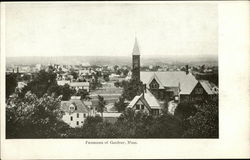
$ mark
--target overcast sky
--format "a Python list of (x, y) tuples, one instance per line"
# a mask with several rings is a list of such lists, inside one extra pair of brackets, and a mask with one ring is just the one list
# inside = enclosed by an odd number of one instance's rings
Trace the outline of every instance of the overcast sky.
[(91, 55), (96, 56), (102, 55), (113, 56), (130, 56), (132, 52), (135, 36), (136, 34), (141, 52), (143, 56), (178, 55), (217, 55), (218, 39), (217, 33), (218, 28), (217, 21), (218, 17), (217, 12), (217, 5), (212, 3), (191, 2), (175, 2), (164, 4), (136, 2), (138, 4), (118, 3), (94, 3), (88, 2), (86, 3), (61, 4), (29, 3), (22, 4), (12, 3), (6, 4), (5, 11), (5, 32), (6, 56), (68, 56), (72, 55), (87, 56)]

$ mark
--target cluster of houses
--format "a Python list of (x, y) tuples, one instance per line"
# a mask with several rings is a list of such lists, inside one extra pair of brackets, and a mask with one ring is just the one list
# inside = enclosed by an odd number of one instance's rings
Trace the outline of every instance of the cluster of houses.
[[(170, 114), (174, 114), (174, 111), (178, 104), (188, 102), (209, 100), (210, 101), (218, 101), (218, 87), (212, 83), (208, 81), (202, 80), (197, 80), (188, 70), (184, 71), (166, 71), (146, 72), (140, 71), (140, 52), (138, 44), (136, 39), (133, 51), (132, 72), (128, 75), (127, 80), (132, 78), (136, 80), (140, 81), (144, 84), (144, 88), (142, 92), (134, 97), (128, 104), (127, 107), (133, 109), (137, 112), (137, 111), (141, 111), (154, 116), (157, 116), (161, 114), (167, 101), (168, 106), (168, 110)], [(100, 89), (94, 93), (90, 93), (90, 99), (82, 100), (78, 97), (73, 97), (68, 101), (62, 101), (61, 106), (65, 113), (62, 119), (72, 127), (79, 127), (83, 125), (85, 120), (87, 116), (99, 116), (102, 114), (97, 111), (98, 99), (98, 95), (103, 96), (105, 101), (107, 102), (105, 108), (104, 112), (102, 113), (103, 119), (112, 123), (116, 121), (116, 119), (123, 113), (120, 113), (115, 109), (113, 104), (119, 99), (119, 96), (121, 96), (122, 90), (116, 90), (110, 86), (105, 89)], [(69, 85), (72, 87), (85, 89), (89, 91), (89, 87), (88, 82), (69, 82)], [(112, 75), (112, 79), (116, 80), (117, 76)], [(81, 74), (86, 74), (85, 72), (81, 72)], [(113, 89), (106, 89), (111, 88)]]
[[(109, 81), (102, 80), (102, 87), (94, 90), (90, 90), (90, 83), (94, 81), (98, 72), (104, 75), (108, 71), (100, 67), (95, 68), (87, 67), (77, 70), (77, 79), (75, 79), (73, 75), (71, 75), (67, 66), (60, 65), (53, 67), (58, 71), (63, 71), (59, 74), (57, 74), (57, 84), (62, 86), (68, 84), (71, 88), (76, 90), (83, 89), (89, 93), (89, 97), (85, 99), (80, 99), (82, 97), (72, 96), (70, 100), (61, 102), (61, 108), (65, 113), (62, 119), (72, 127), (81, 127), (88, 116), (102, 116), (104, 120), (109, 122), (114, 123), (121, 114), (116, 109), (114, 105), (122, 94), (123, 90), (122, 88), (114, 86), (114, 82), (125, 80), (128, 81), (132, 79), (142, 82), (144, 87), (143, 91), (137, 95), (130, 101), (126, 100), (127, 108), (130, 108), (136, 111), (140, 111), (155, 116), (161, 115), (163, 110), (167, 107), (169, 113), (174, 114), (175, 109), (179, 103), (187, 103), (197, 101), (218, 101), (219, 90), (217, 86), (209, 81), (203, 80), (197, 80), (193, 74), (190, 71), (189, 67), (187, 66), (181, 70), (176, 71), (158, 71), (142, 71), (140, 64), (140, 50), (136, 39), (132, 54), (132, 70), (127, 73), (126, 76), (116, 74), (114, 67), (106, 67), (109, 71)], [(98, 112), (97, 108), (98, 106), (98, 96), (102, 96), (105, 101), (105, 108), (103, 113)], [(23, 82), (18, 82), (17, 89), (21, 89), (27, 84)], [(34, 67), (39, 70), (44, 66), (38, 64)], [(20, 69), (17, 67), (17, 73), (20, 73)], [(125, 70), (126, 68), (121, 68)]]

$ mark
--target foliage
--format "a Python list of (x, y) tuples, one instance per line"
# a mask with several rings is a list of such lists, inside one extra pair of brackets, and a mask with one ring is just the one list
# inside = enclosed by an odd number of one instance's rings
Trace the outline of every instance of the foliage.
[(73, 79), (77, 79), (78, 77), (78, 73), (73, 70), (71, 70), (69, 74), (73, 76)]
[(62, 95), (62, 100), (69, 100), (72, 95), (77, 92), (73, 89), (72, 90), (68, 84), (66, 84), (63, 86), (61, 86), (57, 85), (56, 79), (56, 75), (54, 72), (50, 71), (46, 72), (45, 70), (42, 70), (35, 74), (35, 78), (27, 84), (28, 85), (24, 87), (20, 93), (18, 93), (19, 97), (22, 98), (23, 98), (28, 91), (30, 91), (35, 94), (38, 98), (42, 97), (46, 93), (51, 96), (57, 97), (61, 95)]
[(155, 118), (155, 119), (152, 126), (150, 127), (149, 132), (149, 133), (148, 137), (155, 138), (176, 138), (181, 137), (181, 136), (183, 132), (182, 125), (181, 121), (174, 117), (174, 116), (168, 114), (164, 114), (160, 116)]
[(58, 96), (61, 95), (62, 95), (62, 100), (65, 101), (70, 100), (71, 96), (75, 94), (76, 92), (76, 90), (75, 89), (71, 89), (69, 85), (67, 84), (63, 85), (65, 86), (58, 86), (58, 91), (56, 92)]
[(39, 99), (35, 94), (28, 92), (25, 97), (21, 99), (17, 96), (9, 98), (6, 107), (6, 138), (53, 138), (62, 137), (64, 133), (65, 133), (69, 126), (61, 120), (63, 113), (60, 109), (60, 98), (55, 98), (45, 95)]
[(119, 97), (119, 101), (117, 103), (116, 101), (114, 105), (115, 107), (118, 111), (119, 112), (123, 112), (125, 110), (126, 106), (125, 102), (124, 104), (125, 99), (123, 97)]
[(107, 83), (110, 79), (109, 78), (109, 74), (105, 74), (104, 73), (103, 78)]
[(198, 111), (197, 110), (194, 103), (180, 103), (175, 110), (174, 115), (176, 117), (181, 120), (184, 120), (190, 117), (191, 116), (196, 115), (194, 114)]
[(138, 81), (133, 79), (129, 81), (127, 82), (128, 81), (124, 81), (122, 85), (123, 85), (123, 91), (122, 95), (125, 99), (130, 100), (131, 100), (138, 94), (142, 93), (143, 87), (143, 83), (140, 81)]
[(216, 103), (204, 103), (204, 104), (197, 106), (197, 113), (193, 116), (189, 118), (185, 121), (187, 121), (185, 128), (187, 128), (184, 133), (183, 136), (183, 137), (192, 138), (218, 138), (219, 135), (218, 130), (218, 104)]
[(15, 92), (15, 88), (17, 87), (17, 75), (13, 73), (9, 74), (6, 74), (6, 99), (8, 99), (8, 98), (11, 94)]
[(94, 90), (98, 88), (102, 87), (102, 85), (98, 79), (98, 77), (95, 73), (94, 78), (92, 82), (90, 82), (90, 89), (93, 90)]
[(106, 102), (104, 101), (104, 97), (103, 97), (99, 95), (98, 96), (98, 102), (97, 111), (101, 113), (103, 118), (103, 114), (105, 107)]
[(34, 75), (34, 79), (25, 86), (19, 94), (20, 97), (24, 97), (27, 91), (30, 91), (35, 94), (38, 98), (42, 97), (46, 92), (47, 94), (48, 89), (53, 90), (57, 84), (56, 81), (56, 73), (52, 72), (51, 71), (47, 72), (44, 70), (40, 70), (39, 72)]
[(89, 94), (85, 89), (80, 89), (74, 94), (77, 96), (81, 96), (81, 99), (85, 99)]

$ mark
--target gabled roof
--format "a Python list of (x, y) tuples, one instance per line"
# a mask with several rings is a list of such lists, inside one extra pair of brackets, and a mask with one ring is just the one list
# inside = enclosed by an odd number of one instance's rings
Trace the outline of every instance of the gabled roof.
[(148, 84), (147, 85), (148, 89), (149, 87), (149, 85), (153, 79), (155, 79), (159, 85), (159, 88), (162, 89), (164, 88), (163, 84), (161, 82), (155, 73), (154, 73), (150, 79)]
[(143, 94), (139, 95), (140, 96), (135, 96), (131, 102), (130, 102), (128, 106), (129, 108), (133, 108), (140, 99), (144, 104), (145, 105), (148, 107), (150, 107), (150, 109), (161, 109), (161, 107), (158, 101), (151, 92), (147, 89), (143, 97)]
[(77, 109), (72, 112), (75, 113), (87, 113), (89, 112), (89, 108), (80, 100), (76, 99), (71, 99), (68, 101), (61, 101), (61, 109), (66, 112), (68, 113), (72, 113), (71, 112), (69, 108), (69, 107), (72, 103), (76, 108)]
[(141, 81), (148, 86), (151, 82), (152, 80), (152, 76), (155, 75), (164, 87), (179, 87), (180, 84), (180, 90), (181, 88), (180, 94), (190, 94), (198, 82), (192, 74), (186, 74), (186, 72), (180, 71), (168, 71), (166, 72), (140, 72)]
[(217, 88), (218, 90), (217, 86), (212, 83), (209, 83), (211, 82), (204, 80), (200, 80), (202, 81), (199, 81), (202, 86), (207, 93), (207, 94), (211, 95), (216, 94), (218, 94), (218, 91), (215, 91), (214, 88)]

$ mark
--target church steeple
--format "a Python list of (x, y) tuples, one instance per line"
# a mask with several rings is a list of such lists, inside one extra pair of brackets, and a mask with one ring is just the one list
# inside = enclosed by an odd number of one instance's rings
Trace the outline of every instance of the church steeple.
[(135, 41), (133, 50), (132, 55), (140, 55), (140, 52), (137, 40), (136, 36), (135, 38)]
[(137, 40), (137, 38), (135, 38), (134, 49), (133, 47), (132, 58), (132, 79), (137, 80), (135, 81), (140, 81), (140, 52)]

